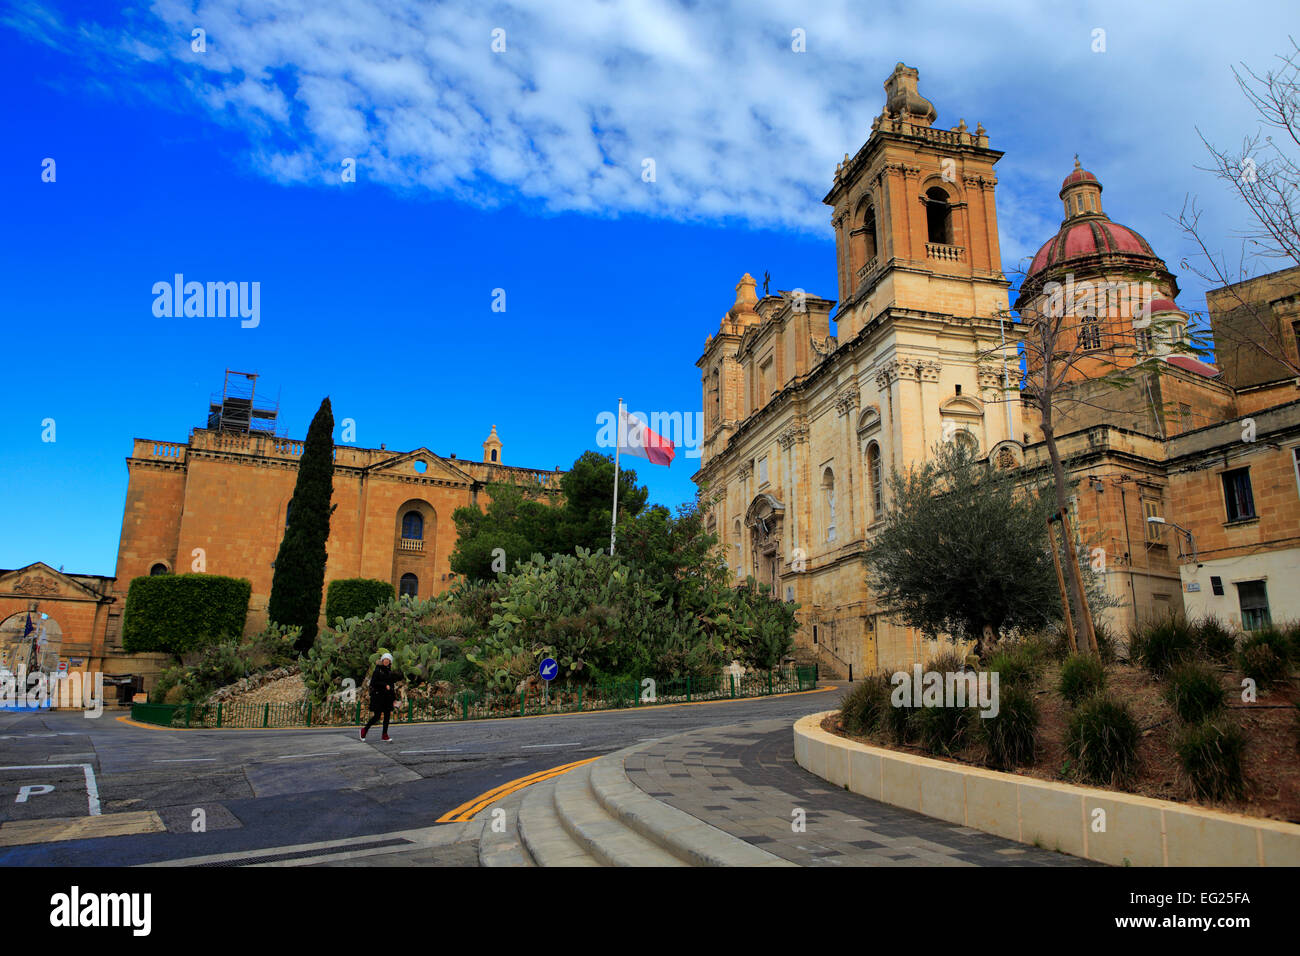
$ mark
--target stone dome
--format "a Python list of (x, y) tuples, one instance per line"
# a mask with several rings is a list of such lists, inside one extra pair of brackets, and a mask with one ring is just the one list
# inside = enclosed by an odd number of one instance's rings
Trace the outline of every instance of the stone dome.
[(1065, 217), (1058, 232), (1038, 249), (1028, 270), (1027, 280), (1031, 280), (1050, 270), (1075, 263), (1081, 268), (1120, 266), (1166, 271), (1164, 263), (1140, 234), (1128, 227), (1111, 221), (1101, 207), (1102, 185), (1094, 174), (1081, 167), (1077, 155), (1073, 170), (1064, 180), (1059, 194), (1064, 203)]

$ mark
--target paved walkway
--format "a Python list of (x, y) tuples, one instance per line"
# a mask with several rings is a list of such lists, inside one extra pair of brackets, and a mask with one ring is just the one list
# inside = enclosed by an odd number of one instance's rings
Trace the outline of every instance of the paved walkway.
[[(790, 720), (765, 720), (692, 732), (668, 738), (626, 758), (626, 776), (647, 794), (788, 861), (806, 866), (1085, 866), (1097, 864), (1064, 854), (1028, 846), (881, 803), (834, 787), (795, 764)], [(795, 809), (805, 811), (805, 832), (794, 831)]]

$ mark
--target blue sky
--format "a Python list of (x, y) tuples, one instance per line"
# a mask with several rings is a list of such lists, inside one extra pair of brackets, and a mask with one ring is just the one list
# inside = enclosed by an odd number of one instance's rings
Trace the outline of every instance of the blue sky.
[[(1174, 270), (1190, 249), (1171, 221), (1190, 192), (1206, 207), (1206, 221), (1229, 249), (1241, 213), (1209, 174), (1195, 128), (1226, 145), (1256, 130), (1228, 71), (1233, 62), (1267, 66), (1294, 23), (1284, 4), (1253, 3), (1247, 12), (1202, 4), (1092, 4), (1062, 14), (1028, 3), (996, 3), (968, 11), (931, 4), (822, 4), (810, 15), (797, 2), (698, 6), (640, 0), (585, 4), (404, 4), (339, 0), (148, 5), (12, 3), (0, 8), (0, 69), (8, 107), (0, 116), (0, 301), (10, 362), (0, 381), (1, 568), (42, 560), (75, 572), (113, 574), (132, 438), (185, 441), (228, 367), (261, 373), (259, 387), (278, 394), (289, 434), (300, 438), (323, 395), (357, 424), (357, 444), (476, 457), (495, 423), (509, 464), (564, 467), (595, 441), (597, 415), (623, 396), (635, 410), (697, 412), (701, 403), (696, 359), (746, 270), (778, 287), (837, 297), (826, 193), (837, 159), (862, 145), (883, 102), (882, 82), (899, 59), (917, 67), (942, 127), (983, 122), (1002, 159), (998, 194), (1004, 261), (1010, 270), (1058, 227), (1057, 189), (1075, 154), (1104, 182), (1107, 213), (1145, 235)], [(245, 330), (236, 318), (155, 318), (152, 285), (178, 272), (195, 281), (260, 281), (261, 323)], [(654, 500), (673, 505), (692, 498), (695, 460), (679, 457), (671, 468), (639, 467)], [(1204, 293), (1188, 279), (1180, 303), (1200, 310)], [(357, 182), (341, 182), (341, 161), (356, 158)], [(807, 52), (790, 50), (791, 30), (805, 30)], [(56, 182), (41, 182), (44, 158), (56, 160)], [(191, 50), (193, 28), (206, 30), (206, 52)], [(642, 182), (643, 159), (655, 158), (656, 182)], [(495, 288), (506, 289), (506, 312), (491, 311)], [(492, 30), (505, 30), (505, 52), (491, 52)], [(1106, 52), (1093, 52), (1095, 29), (1105, 29)], [(42, 441), (45, 419), (55, 420), (55, 442)]]

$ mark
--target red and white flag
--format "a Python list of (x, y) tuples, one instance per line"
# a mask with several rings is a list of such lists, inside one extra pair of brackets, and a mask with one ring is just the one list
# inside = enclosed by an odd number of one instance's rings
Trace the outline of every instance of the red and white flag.
[(670, 466), (675, 453), (675, 448), (672, 442), (651, 430), (644, 419), (620, 406), (618, 450), (620, 454), (630, 455), (645, 459), (654, 464)]

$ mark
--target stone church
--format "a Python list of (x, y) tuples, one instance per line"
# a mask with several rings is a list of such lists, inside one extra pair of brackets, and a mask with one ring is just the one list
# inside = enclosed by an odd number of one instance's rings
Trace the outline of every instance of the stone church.
[[(28, 613), (46, 629), (40, 664), (49, 671), (59, 667), (151, 679), (169, 660), (163, 655), (126, 655), (121, 648), (122, 616), (131, 579), (144, 575), (201, 572), (247, 578), (253, 587), (244, 633), (255, 634), (265, 623), (275, 560), (283, 535), (304, 443), (275, 433), (276, 408), (261, 405), (252, 387), (231, 386), (256, 377), (227, 372), (227, 388), (212, 400), (206, 426), (193, 429), (185, 443), (136, 438), (126, 464), (129, 475), (115, 577), (66, 574), (43, 563), (0, 573), (0, 667), (9, 667), (30, 645), (23, 640)], [(337, 444), (334, 451), (333, 502), (325, 581), (362, 576), (392, 582), (395, 592), (425, 599), (451, 586), (450, 558), (457, 538), (451, 514), (458, 507), (487, 502), (487, 483), (498, 480), (551, 487), (564, 473), (505, 465), (502, 441), (493, 425), (478, 461), (439, 455), (424, 447), (402, 452)]]
[[(1022, 393), (1021, 325), (1012, 318), (998, 244), (995, 165), (1000, 158), (982, 125), (937, 129), (935, 107), (918, 92), (918, 71), (899, 63), (885, 83), (886, 102), (865, 145), (838, 165), (825, 203), (831, 207), (837, 253), (838, 303), (797, 289), (759, 297), (748, 273), (735, 286), (735, 299), (699, 357), (705, 422), (700, 469), (693, 478), (711, 505), (707, 521), (724, 543), (736, 578), (752, 575), (801, 607), (797, 644), (834, 672), (859, 674), (923, 661), (936, 644), (892, 619), (872, 598), (862, 560), (888, 506), (888, 476), (920, 461), (943, 439), (968, 443), (995, 466), (1019, 469), (1027, 481), (1045, 481), (1048, 465), (1033, 394)], [(1119, 605), (1104, 621), (1119, 631), (1156, 612), (1212, 612), (1240, 624), (1268, 614), (1300, 617), (1300, 391), (1285, 369), (1270, 382), (1236, 383), (1133, 321), (1154, 316), (1162, 335), (1178, 336), (1187, 328), (1175, 279), (1144, 238), (1104, 215), (1099, 180), (1077, 164), (1060, 189), (1065, 221), (1031, 261), (1015, 310), (1031, 315), (1055, 282), (1092, 282), (1107, 290), (1108, 309), (1079, 308), (1075, 330), (1084, 349), (1113, 357), (1151, 351), (1162, 369), (1106, 402), (1085, 401), (1055, 426), (1077, 492), (1069, 504), (1081, 538), (1103, 549), (1098, 573)], [(1268, 287), (1267, 309), (1300, 292), (1299, 270)], [(1238, 418), (1253, 414), (1269, 438), (1242, 446)], [(1176, 527), (1200, 540), (1201, 551), (1190, 549)], [(1096, 384), (1084, 377), (1070, 385), (1084, 394)], [(1182, 598), (1212, 592), (1214, 602)], [(1261, 521), (1256, 499), (1272, 512)]]

